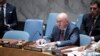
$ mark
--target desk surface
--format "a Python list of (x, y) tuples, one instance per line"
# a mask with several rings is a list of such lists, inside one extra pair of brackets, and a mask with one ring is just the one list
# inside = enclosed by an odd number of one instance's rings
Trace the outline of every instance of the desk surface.
[[(47, 53), (39, 52), (35, 51), (25, 50), (20, 49), (12, 48), (1, 47), (0, 50), (0, 56), (35, 56), (33, 55), (38, 56), (54, 56)], [(5, 39), (1, 39), (1, 43), (5, 43), (6, 42), (10, 44), (12, 44), (12, 43), (16, 45), (19, 43), (24, 43), (25, 46), (28, 46), (26, 45), (31, 46), (29, 45), (35, 46), (35, 42), (28, 42), (24, 41), (20, 40), (22, 41), (16, 40), (11, 40)], [(58, 51), (61, 51), (60, 53), (62, 54), (67, 51), (62, 51), (63, 50), (69, 48), (76, 47), (74, 46), (67, 46), (62, 48)], [(55, 52), (56, 52), (56, 51), (55, 50)]]
[(46, 54), (41, 52), (33, 51), (25, 50), (13, 48), (10, 48), (0, 47), (0, 56), (52, 56), (54, 55)]

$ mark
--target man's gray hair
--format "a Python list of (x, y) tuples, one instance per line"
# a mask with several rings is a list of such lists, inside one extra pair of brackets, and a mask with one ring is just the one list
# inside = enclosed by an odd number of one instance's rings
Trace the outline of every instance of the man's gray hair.
[(57, 18), (61, 17), (65, 17), (62, 19), (67, 19), (68, 21), (68, 17), (67, 13), (62, 13), (58, 14)]

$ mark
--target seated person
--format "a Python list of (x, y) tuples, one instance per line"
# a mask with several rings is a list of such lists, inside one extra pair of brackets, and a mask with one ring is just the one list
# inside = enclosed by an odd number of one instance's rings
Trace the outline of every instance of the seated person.
[(52, 41), (46, 44), (53, 46), (51, 45), (55, 45), (59, 47), (62, 47), (67, 45), (67, 46), (71, 45), (75, 45), (73, 44), (78, 45), (79, 43), (79, 39), (78, 41), (79, 37), (79, 31), (77, 27), (73, 24), (68, 21), (68, 15), (65, 13), (61, 13), (58, 15), (56, 21), (57, 19), (56, 24), (53, 29), (52, 32), (51, 36), (45, 37), (47, 38), (40, 39), (35, 42), (38, 44), (42, 44), (48, 42), (49, 40)]
[(91, 2), (90, 5), (90, 13), (85, 14), (83, 17), (81, 28), (80, 27), (81, 34), (85, 34), (90, 36), (92, 40), (96, 42), (100, 40), (100, 2), (96, 0), (95, 0)]

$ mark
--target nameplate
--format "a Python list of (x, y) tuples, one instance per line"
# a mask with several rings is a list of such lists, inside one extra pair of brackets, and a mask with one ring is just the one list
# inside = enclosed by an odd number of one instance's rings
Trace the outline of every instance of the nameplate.
[(42, 52), (42, 48), (31, 47), (29, 46), (24, 46), (24, 49), (27, 50), (35, 51)]
[(15, 48), (21, 49), (23, 46), (22, 45), (18, 45), (14, 44), (4, 43), (2, 46), (4, 47)]

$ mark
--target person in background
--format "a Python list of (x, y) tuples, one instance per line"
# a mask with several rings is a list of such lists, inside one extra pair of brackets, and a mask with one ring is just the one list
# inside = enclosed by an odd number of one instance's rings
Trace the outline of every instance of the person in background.
[(16, 29), (17, 24), (17, 20), (16, 7), (8, 3), (6, 3), (6, 0), (0, 0), (0, 38), (2, 38), (5, 32), (13, 29)]
[(96, 0), (95, 0), (91, 2), (90, 5), (90, 13), (88, 13), (83, 16), (82, 23), (80, 30), (81, 34), (85, 34), (90, 36), (93, 41), (97, 41), (96, 42), (100, 40), (100, 2)]
[(36, 43), (41, 45), (42, 44), (46, 43), (46, 42), (50, 41), (50, 42), (46, 44), (48, 45), (55, 45), (59, 47), (67, 46), (72, 45), (79, 45), (79, 31), (77, 27), (73, 24), (68, 21), (68, 15), (65, 13), (61, 13), (57, 16), (56, 23), (56, 24), (53, 29), (52, 32), (51, 36), (49, 36), (45, 38), (37, 40)]

